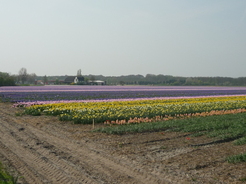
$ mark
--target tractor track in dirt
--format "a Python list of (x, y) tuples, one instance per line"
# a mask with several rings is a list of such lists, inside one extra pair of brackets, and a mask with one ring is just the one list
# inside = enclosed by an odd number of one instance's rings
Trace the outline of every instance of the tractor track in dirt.
[[(190, 133), (174, 132), (163, 131), (159, 132), (150, 132), (120, 135), (109, 135), (101, 133), (91, 132), (93, 125), (77, 125), (70, 122), (60, 122), (57, 117), (51, 116), (27, 116), (29, 115), (17, 116), (24, 110), (12, 108), (12, 103), (0, 103), (0, 161), (21, 176), (18, 181), (19, 184), (82, 184), (87, 183), (98, 184), (131, 183), (141, 184), (145, 183), (152, 184), (174, 184), (178, 183), (185, 184), (216, 183), (227, 184), (241, 184), (246, 177), (245, 173), (246, 167), (245, 163), (231, 164), (225, 161), (226, 157), (232, 155), (246, 152), (246, 145), (236, 146), (232, 144), (231, 140), (224, 142), (214, 140), (205, 136), (197, 137), (190, 137)], [(102, 124), (95, 124), (96, 127), (105, 126)]]
[(79, 140), (74, 141), (67, 136), (68, 132), (64, 131), (57, 126), (46, 128), (46, 131), (37, 126), (33, 126), (33, 123), (25, 122), (25, 118), (19, 118), (10, 113), (7, 109), (1, 108), (0, 113), (0, 134), (1, 139), (0, 144), (0, 151), (4, 157), (8, 160), (25, 179), (27, 183), (58, 183), (62, 184), (75, 183), (151, 183), (168, 183), (168, 181), (161, 180), (157, 177), (145, 172), (138, 168), (132, 167), (128, 161), (121, 158), (113, 157), (107, 152), (89, 141)]

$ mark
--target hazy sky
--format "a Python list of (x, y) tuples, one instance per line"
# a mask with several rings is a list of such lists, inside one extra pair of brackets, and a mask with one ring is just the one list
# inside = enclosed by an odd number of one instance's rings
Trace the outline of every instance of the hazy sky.
[(27, 69), (27, 73), (35, 73), (40, 76), (47, 75), (77, 75), (77, 70), (82, 69), (82, 75), (94, 74), (93, 75), (115, 76), (135, 74), (160, 74), (178, 76), (210, 76), (239, 77), (246, 76), (246, 0), (0, 0), (0, 71), (15, 74), (23, 67)]

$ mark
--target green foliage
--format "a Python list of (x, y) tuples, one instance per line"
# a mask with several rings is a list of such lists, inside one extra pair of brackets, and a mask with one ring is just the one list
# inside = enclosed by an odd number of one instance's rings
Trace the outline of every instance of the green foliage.
[[(109, 85), (119, 85), (121, 80), (126, 85), (158, 85), (169, 86), (178, 85), (185, 86), (183, 85), (189, 86), (187, 85), (200, 86), (246, 86), (246, 77), (233, 78), (229, 77), (179, 77), (168, 75), (164, 75), (160, 74), (158, 75), (150, 74), (145, 75), (147, 76), (140, 75), (136, 75), (116, 76), (112, 76), (94, 75), (94, 79), (105, 81)], [(56, 80), (57, 77), (60, 80), (64, 80), (67, 76), (49, 76), (50, 80)], [(85, 80), (86, 84), (89, 80), (91, 80), (92, 75), (83, 75), (85, 78), (84, 82)], [(36, 80), (42, 80), (42, 76), (38, 76)]]
[[(206, 135), (209, 137), (213, 137), (219, 139), (219, 141), (224, 141), (236, 140), (232, 143), (235, 145), (239, 145), (246, 144), (246, 113), (239, 113), (237, 114), (217, 115), (205, 117), (195, 117), (187, 119), (179, 119), (166, 121), (162, 122), (148, 123), (133, 124), (125, 125), (112, 126), (101, 128), (94, 130), (96, 132), (101, 132), (109, 134), (121, 134), (141, 132), (160, 131), (177, 131), (188, 132), (192, 133), (191, 136), (197, 136)], [(246, 153), (243, 154), (235, 155), (227, 157), (226, 159), (229, 163), (233, 163), (246, 162)]]
[(76, 85), (86, 85), (86, 82), (85, 81), (81, 81), (81, 82), (76, 83)]
[(243, 138), (238, 139), (233, 142), (234, 145), (242, 145), (246, 144), (246, 137), (241, 137)]
[(62, 113), (59, 117), (59, 120), (62, 121), (72, 121), (72, 116), (66, 113), (63, 114)]
[(156, 131), (161, 131), (165, 130), (170, 126), (161, 123), (159, 122), (156, 122), (152, 123), (147, 123), (133, 124), (117, 126), (104, 127), (104, 128), (97, 129), (94, 131), (101, 132), (102, 132), (110, 134), (118, 134), (135, 133), (147, 132)]
[(0, 164), (0, 184), (17, 184), (18, 177), (11, 176), (3, 167), (1, 163)]
[(29, 108), (25, 109), (24, 113), (27, 114), (35, 116), (40, 116), (41, 114), (41, 110), (39, 109), (32, 109), (30, 108), (28, 109)]
[(242, 137), (246, 137), (246, 113), (240, 113), (238, 114), (219, 115), (204, 117), (195, 117), (187, 119), (179, 119), (160, 122), (134, 124), (114, 126), (110, 126), (94, 130), (94, 131), (107, 133), (110, 134), (121, 134), (141, 132), (162, 131), (178, 131), (194, 133), (190, 136), (198, 136), (205, 135), (216, 138), (220, 140), (231, 139), (237, 139), (243, 141), (245, 141), (246, 138), (243, 139)]
[(17, 86), (30, 86), (30, 84), (20, 84)]
[[(149, 74), (145, 75), (147, 76), (139, 75), (115, 76), (106, 76), (98, 75), (94, 77), (98, 80), (108, 81), (107, 82), (107, 84), (111, 85), (120, 84), (120, 81), (124, 82), (126, 86), (127, 85), (162, 85), (166, 86), (181, 85), (205, 86), (245, 86), (246, 84), (246, 77), (235, 78), (227, 77), (178, 77), (169, 75), (165, 75), (159, 74), (160, 75)], [(89, 78), (91, 77), (89, 76), (84, 76)]]
[(15, 85), (15, 81), (13, 76), (11, 76), (7, 73), (0, 72), (0, 86), (14, 86)]
[(246, 162), (246, 153), (243, 154), (235, 155), (227, 157), (226, 160), (230, 163), (235, 163)]
[(246, 181), (246, 177), (241, 177), (243, 178), (239, 179), (240, 181), (245, 182)]
[(45, 75), (42, 80), (43, 80), (43, 83), (46, 84), (47, 84), (49, 79), (47, 79), (49, 78)]

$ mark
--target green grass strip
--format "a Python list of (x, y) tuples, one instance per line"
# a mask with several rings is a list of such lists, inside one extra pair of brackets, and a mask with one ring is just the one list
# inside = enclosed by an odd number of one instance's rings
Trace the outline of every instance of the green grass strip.
[(14, 177), (9, 174), (5, 169), (1, 163), (0, 164), (0, 184), (17, 184), (18, 177)]
[(235, 155), (227, 157), (226, 160), (230, 163), (235, 163), (246, 162), (246, 153), (243, 154)]
[(184, 119), (178, 119), (160, 122), (148, 123), (133, 124), (123, 125), (117, 125), (105, 127), (94, 130), (96, 132), (101, 132), (109, 134), (116, 134), (137, 133), (147, 132), (162, 131), (172, 131), (187, 132), (191, 133), (195, 136), (208, 135), (206, 136), (218, 138), (221, 140), (226, 139), (235, 139), (240, 138), (244, 141), (243, 137), (246, 137), (246, 113), (239, 113), (237, 114), (217, 115), (213, 116), (203, 117), (196, 117)]
[(246, 137), (241, 137), (243, 138), (238, 139), (233, 142), (234, 145), (242, 145), (246, 144)]

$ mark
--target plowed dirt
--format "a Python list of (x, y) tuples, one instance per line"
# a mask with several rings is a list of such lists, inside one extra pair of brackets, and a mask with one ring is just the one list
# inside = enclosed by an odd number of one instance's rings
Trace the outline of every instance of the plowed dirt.
[[(230, 142), (210, 144), (212, 140), (206, 137), (189, 137), (190, 134), (170, 132), (153, 132), (137, 134), (115, 135), (110, 135), (92, 132), (92, 125), (75, 125), (70, 122), (60, 122), (57, 117), (47, 116), (16, 116), (16, 112), (21, 110), (13, 108), (11, 104), (4, 103), (0, 103), (0, 161), (8, 167), (13, 172), (17, 173), (19, 177), (18, 183), (26, 184), (71, 184), (98, 183), (102, 184), (106, 183), (110, 184), (117, 183), (154, 183), (221, 183), (243, 183), (246, 178), (246, 163), (232, 164), (228, 163), (224, 160), (228, 156), (246, 152), (246, 146), (235, 146)], [(105, 125), (95, 125), (96, 128)]]

